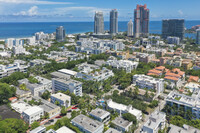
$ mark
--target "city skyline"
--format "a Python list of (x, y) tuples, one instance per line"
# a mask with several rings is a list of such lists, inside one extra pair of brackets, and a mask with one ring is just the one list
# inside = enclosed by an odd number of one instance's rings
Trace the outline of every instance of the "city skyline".
[(165, 19), (179, 18), (183, 18), (187, 20), (199, 20), (200, 16), (197, 11), (200, 1), (196, 0), (191, 1), (185, 0), (180, 1), (180, 0), (175, 1), (171, 0), (166, 1), (152, 0), (153, 1), (145, 0), (140, 1), (136, 0), (126, 0), (121, 3), (121, 1), (117, 0), (113, 3), (113, 1), (100, 0), (96, 0), (94, 3), (89, 0), (83, 0), (85, 1), (77, 0), (75, 2), (72, 0), (15, 0), (9, 1), (11, 0), (0, 0), (0, 4), (2, 5), (0, 9), (0, 21), (3, 22), (34, 22), (63, 22), (86, 21), (93, 21), (95, 11), (103, 11), (105, 19), (105, 21), (109, 21), (109, 13), (111, 9), (117, 9), (119, 14), (119, 21), (128, 21), (131, 17), (133, 20), (133, 13), (134, 9), (137, 4), (143, 4), (141, 5), (147, 4), (148, 8), (151, 10), (150, 21), (153, 21)]

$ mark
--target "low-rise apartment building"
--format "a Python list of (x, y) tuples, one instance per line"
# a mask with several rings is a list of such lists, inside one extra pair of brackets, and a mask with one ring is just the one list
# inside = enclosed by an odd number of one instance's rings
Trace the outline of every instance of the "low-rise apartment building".
[(107, 102), (107, 104), (108, 108), (117, 112), (120, 114), (126, 113), (130, 113), (135, 116), (138, 121), (140, 121), (142, 118), (142, 111), (139, 110), (134, 108), (130, 105), (128, 106), (114, 102), (113, 103), (112, 99), (109, 99)]
[(164, 91), (164, 79), (158, 79), (148, 76), (140, 74), (142, 75), (139, 75), (137, 74), (133, 76), (133, 84), (134, 84), (140, 88), (144, 88), (156, 90), (158, 94)]
[(63, 106), (67, 108), (70, 106), (71, 106), (71, 97), (62, 93), (55, 93), (57, 94), (52, 94), (51, 97), (51, 102), (55, 104), (56, 101), (58, 101), (60, 106)]
[(124, 132), (122, 133), (127, 132), (132, 130), (130, 128), (133, 123), (126, 120), (121, 117), (119, 117), (115, 118), (112, 122), (114, 125), (115, 129), (117, 129), (119, 131)]
[(37, 106), (34, 106), (26, 110), (22, 113), (22, 117), (24, 120), (26, 122), (30, 124), (31, 124), (35, 121), (41, 120), (40, 119), (44, 114), (44, 113), (43, 109)]
[(162, 112), (161, 112), (156, 111), (152, 113), (147, 121), (143, 126), (141, 130), (141, 133), (158, 133), (159, 130), (163, 130), (165, 128), (166, 120), (166, 114)]
[(87, 133), (102, 133), (104, 129), (104, 124), (98, 121), (92, 119), (86, 116), (81, 114), (82, 115), (79, 115), (70, 121), (73, 123), (71, 124), (79, 128), (82, 132)]
[(6, 77), (11, 75), (12, 73), (17, 72), (27, 72), (28, 66), (22, 65), (21, 65), (18, 63), (13, 63), (15, 64), (11, 64), (4, 66), (6, 65), (0, 65), (0, 78)]
[(53, 78), (52, 80), (52, 84), (53, 92), (61, 91), (65, 91), (69, 90), (72, 94), (73, 93), (78, 96), (82, 96), (82, 82), (76, 81), (77, 80), (67, 79)]
[(127, 60), (108, 60), (106, 63), (106, 65), (112, 66), (113, 68), (122, 69), (126, 71), (128, 73), (129, 73), (133, 70), (136, 69), (139, 63), (138, 62), (134, 62)]
[(97, 109), (92, 110), (89, 115), (98, 121), (104, 123), (108, 122), (110, 119), (110, 113), (109, 112), (99, 108), (95, 108)]

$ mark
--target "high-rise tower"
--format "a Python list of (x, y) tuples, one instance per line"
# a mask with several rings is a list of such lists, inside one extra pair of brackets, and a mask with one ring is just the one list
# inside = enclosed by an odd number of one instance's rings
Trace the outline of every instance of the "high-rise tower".
[(56, 30), (56, 41), (61, 42), (65, 41), (65, 37), (66, 35), (65, 30), (63, 26), (59, 26)]
[(110, 32), (111, 34), (115, 34), (118, 33), (118, 11), (116, 9), (112, 9), (114, 10), (111, 10), (110, 15)]
[(133, 23), (131, 18), (130, 21), (128, 23), (127, 36), (133, 36)]
[(103, 12), (99, 11), (97, 12), (95, 12), (94, 23), (94, 33), (97, 34), (103, 34), (104, 32), (104, 21)]
[(143, 7), (143, 5), (137, 5), (137, 7), (134, 11), (134, 33), (136, 38), (141, 37), (148, 36), (149, 32), (149, 9), (147, 9), (146, 3)]

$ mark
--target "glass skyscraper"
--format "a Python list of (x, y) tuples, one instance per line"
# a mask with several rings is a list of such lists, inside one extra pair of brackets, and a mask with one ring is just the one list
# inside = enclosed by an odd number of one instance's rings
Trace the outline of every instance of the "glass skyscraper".
[(115, 34), (118, 33), (118, 11), (116, 9), (112, 9), (114, 10), (111, 10), (110, 15), (110, 32), (111, 34)]
[(103, 12), (99, 11), (97, 11), (96, 13), (95, 11), (94, 24), (94, 33), (97, 34), (103, 34), (104, 32), (104, 21)]
[(56, 30), (56, 41), (61, 42), (65, 41), (65, 39), (66, 35), (65, 30), (63, 26), (59, 26)]

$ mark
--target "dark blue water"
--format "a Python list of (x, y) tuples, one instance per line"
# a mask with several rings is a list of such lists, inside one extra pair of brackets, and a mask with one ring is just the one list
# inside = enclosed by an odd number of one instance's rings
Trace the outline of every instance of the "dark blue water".
[[(93, 22), (40, 22), (36, 23), (0, 23), (0, 38), (3, 39), (13, 37), (13, 38), (28, 37), (34, 35), (35, 32), (43, 31), (46, 33), (50, 33), (55, 32), (56, 27), (60, 26), (64, 26), (66, 30), (67, 34), (77, 33), (92, 32), (93, 30)], [(156, 33), (160, 34), (161, 32), (162, 26), (162, 22), (160, 21), (151, 21), (150, 24), (150, 33)], [(185, 23), (185, 27), (188, 28), (190, 28), (195, 25), (199, 25), (200, 23), (200, 21), (186, 21)], [(127, 22), (119, 22), (119, 31), (126, 31), (127, 29)], [(105, 30), (108, 30), (109, 28), (109, 22), (105, 22)], [(196, 37), (195, 36), (194, 34), (186, 34), (186, 36), (192, 37)]]

